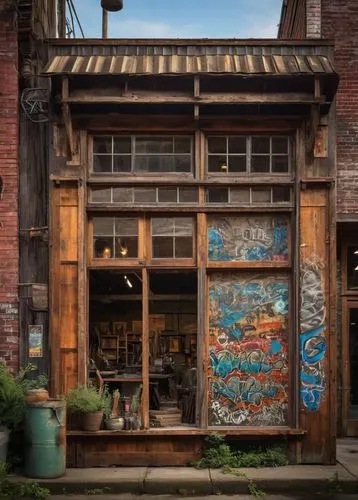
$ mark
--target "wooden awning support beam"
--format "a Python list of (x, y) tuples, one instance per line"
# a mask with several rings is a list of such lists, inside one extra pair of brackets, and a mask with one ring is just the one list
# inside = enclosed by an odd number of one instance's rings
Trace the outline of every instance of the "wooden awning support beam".
[(68, 76), (64, 76), (62, 79), (62, 111), (65, 128), (66, 132), (67, 144), (67, 149), (69, 153), (69, 158), (71, 162), (76, 152), (76, 147), (74, 137), (72, 122), (71, 113), (70, 108), (68, 103), (69, 95), (69, 85)]
[(317, 101), (317, 103), (312, 104), (310, 110), (310, 115), (308, 124), (307, 128), (306, 143), (306, 151), (307, 159), (310, 160), (313, 158), (314, 150), (314, 146), (317, 132), (320, 121), (320, 107), (319, 100), (321, 97), (321, 85), (320, 78), (316, 76), (314, 79), (314, 97)]

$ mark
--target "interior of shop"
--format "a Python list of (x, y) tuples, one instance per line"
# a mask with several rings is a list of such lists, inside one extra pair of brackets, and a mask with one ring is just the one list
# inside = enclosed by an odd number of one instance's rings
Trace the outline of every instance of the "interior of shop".
[[(149, 349), (149, 415), (150, 427), (171, 427), (196, 425), (197, 360), (197, 275), (195, 271), (180, 270), (170, 271), (149, 271), (148, 287), (149, 307)], [(101, 381), (111, 391), (118, 389), (122, 400), (130, 401), (134, 394), (138, 394), (142, 385), (142, 348), (143, 328), (142, 305), (143, 291), (141, 270), (91, 270), (89, 278), (90, 287), (89, 308), (89, 335), (90, 375), (99, 374)]]

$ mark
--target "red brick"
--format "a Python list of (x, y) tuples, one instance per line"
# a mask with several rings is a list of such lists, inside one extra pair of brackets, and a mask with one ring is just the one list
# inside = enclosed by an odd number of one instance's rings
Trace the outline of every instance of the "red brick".
[(18, 51), (16, 26), (11, 11), (5, 9), (6, 0), (0, 0), (0, 65), (1, 69), (0, 80), (0, 168), (5, 188), (0, 205), (0, 351), (0, 361), (3, 360), (13, 371), (18, 368), (19, 319), (18, 314), (18, 243), (19, 239), (18, 228), (18, 151), (18, 64), (17, 57)]

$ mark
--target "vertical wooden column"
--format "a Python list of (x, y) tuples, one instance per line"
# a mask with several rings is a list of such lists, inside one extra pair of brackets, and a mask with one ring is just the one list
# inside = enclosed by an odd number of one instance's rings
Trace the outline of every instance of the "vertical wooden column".
[(78, 347), (79, 291), (79, 247), (79, 195), (77, 178), (66, 182), (55, 181), (57, 185), (51, 188), (51, 232), (50, 236), (51, 246), (50, 290), (51, 298), (50, 333), (51, 367), (50, 373), (51, 379), (51, 395), (56, 396), (64, 394), (78, 383), (79, 369)]
[(313, 183), (312, 187), (304, 186), (300, 197), (301, 204), (300, 211), (300, 331), (299, 336), (300, 358), (300, 424), (307, 432), (302, 444), (302, 463), (332, 463), (332, 449), (335, 445), (335, 437), (331, 432), (331, 420), (334, 413), (335, 397), (332, 388), (332, 383), (335, 387), (335, 376), (331, 371), (331, 358), (337, 354), (331, 350), (335, 347), (330, 342), (330, 338), (332, 325), (330, 308), (335, 279), (330, 268), (330, 234), (329, 191), (326, 186)]
[(197, 220), (198, 262), (198, 351), (197, 353), (198, 357), (197, 361), (198, 375), (197, 400), (197, 419), (198, 423), (201, 428), (206, 428), (208, 424), (207, 404), (208, 398), (208, 382), (207, 375), (208, 371), (207, 367), (208, 359), (208, 340), (207, 317), (207, 307), (206, 264), (206, 214), (200, 213)]
[(142, 322), (143, 326), (142, 343), (142, 368), (143, 390), (142, 402), (143, 414), (143, 424), (145, 429), (149, 429), (149, 285), (148, 272), (147, 268), (143, 268), (142, 273)]

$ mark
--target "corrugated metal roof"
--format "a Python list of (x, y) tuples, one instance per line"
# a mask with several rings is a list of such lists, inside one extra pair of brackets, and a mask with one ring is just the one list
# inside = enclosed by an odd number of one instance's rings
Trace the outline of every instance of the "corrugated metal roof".
[(73, 55), (69, 56), (55, 56), (47, 65), (44, 71), (45, 74), (76, 74), (80, 75), (93, 74), (135, 74), (139, 75), (154, 74), (201, 74), (205, 73), (214, 74), (236, 74), (251, 75), (258, 74), (267, 75), (334, 74), (335, 72), (327, 57), (320, 55), (203, 55), (199, 56), (161, 55), (133, 56), (102, 56), (98, 55), (86, 56)]

